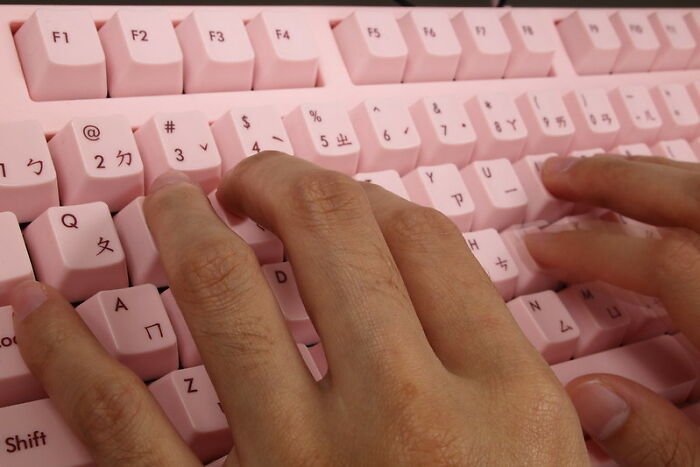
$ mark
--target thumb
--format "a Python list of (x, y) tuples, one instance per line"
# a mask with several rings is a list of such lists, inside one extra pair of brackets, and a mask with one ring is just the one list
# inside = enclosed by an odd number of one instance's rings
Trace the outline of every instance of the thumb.
[(584, 431), (592, 438), (620, 465), (651, 466), (683, 466), (700, 465), (700, 431), (685, 414), (665, 399), (645, 387), (621, 377), (601, 374), (584, 376), (573, 381), (566, 388), (577, 411)]

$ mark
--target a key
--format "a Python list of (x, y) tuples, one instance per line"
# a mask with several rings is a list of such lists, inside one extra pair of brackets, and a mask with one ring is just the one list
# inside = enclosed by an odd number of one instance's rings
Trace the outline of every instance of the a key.
[(4, 305), (9, 303), (10, 294), (13, 288), (23, 282), (34, 279), (34, 274), (17, 218), (12, 212), (0, 212), (0, 245), (3, 245), (0, 249), (0, 306)]
[(677, 11), (668, 10), (664, 11), (658, 11), (649, 15), (649, 21), (660, 43), (660, 50), (651, 68), (653, 71), (666, 70), (678, 70), (685, 69), (693, 54), (697, 44), (684, 20), (682, 12)]
[[(678, 333), (673, 336), (685, 351), (687, 356), (698, 375), (700, 375), (700, 352), (695, 345), (691, 343), (685, 335), (681, 333)], [(689, 400), (696, 400), (700, 399), (700, 379), (699, 377), (695, 384), (692, 388), (688, 397)], [(692, 411), (700, 417), (700, 403), (696, 403), (689, 407), (696, 407)], [(700, 418), (695, 418), (694, 419), (700, 426)]]
[(649, 71), (660, 49), (660, 44), (645, 12), (632, 9), (627, 9), (614, 12), (610, 18), (612, 24), (621, 42), (621, 48), (612, 70), (613, 73), (637, 72)]
[(422, 9), (413, 9), (398, 19), (398, 24), (407, 45), (408, 57), (405, 71), (403, 77), (403, 82), (440, 81), (449, 81), (454, 78), (461, 53), (461, 47), (448, 17), (444, 12)]
[(470, 194), (456, 166), (452, 164), (443, 164), (443, 165), (419, 167), (402, 178), (411, 200), (416, 203), (439, 210), (453, 221), (462, 232), (470, 231), (473, 219), (475, 207)]
[(163, 9), (143, 9), (130, 8), (118, 10), (98, 31), (107, 60), (108, 89), (111, 97), (175, 94), (181, 94), (183, 89), (183, 56), (167, 10)]
[(157, 247), (148, 227), (143, 209), (144, 197), (140, 196), (134, 200), (117, 214), (113, 218), (115, 226), (125, 252), (129, 276), (132, 285), (138, 285), (150, 283), (158, 287), (166, 286), (168, 282), (162, 265)]
[(527, 196), (528, 202), (525, 215), (525, 221), (531, 221), (541, 219), (551, 222), (569, 213), (573, 208), (573, 203), (555, 198), (547, 189), (544, 185), (541, 178), (541, 172), (542, 166), (547, 159), (558, 155), (552, 153), (547, 154), (526, 156), (514, 164), (513, 167), (520, 181)]
[[(684, 17), (688, 29), (694, 38), (696, 44), (700, 44), (700, 12), (696, 11), (687, 12)], [(696, 69), (700, 68), (700, 47), (696, 47), (695, 51), (690, 60), (687, 66), (691, 69)]]
[(296, 345), (299, 352), (304, 362), (315, 381), (320, 381), (323, 377), (320, 372), (316, 363), (311, 353), (305, 344), (297, 343)]
[(616, 142), (623, 144), (640, 142), (650, 143), (655, 140), (662, 126), (661, 118), (647, 87), (636, 85), (619, 87), (609, 92), (609, 98), (620, 123), (620, 128)]
[(532, 257), (524, 242), (523, 237), (527, 234), (539, 232), (539, 228), (533, 225), (522, 227), (516, 227), (510, 228), (501, 232), (501, 237), (516, 263), (518, 270), (518, 275), (515, 288), (514, 296), (529, 294), (555, 288), (558, 284), (557, 280), (545, 272)]
[(606, 152), (601, 148), (592, 148), (590, 149), (583, 149), (569, 152), (569, 156), (572, 157), (581, 158), (592, 157), (598, 154), (603, 154)]
[(275, 150), (289, 154), (293, 154), (293, 149), (279, 113), (274, 106), (257, 106), (255, 107), (235, 107), (228, 111), (212, 124), (211, 129), (222, 159), (222, 172), (226, 173), (246, 157), (253, 155), (265, 150)]
[(442, 96), (438, 97), (426, 97), (418, 100), (409, 108), (422, 142), (418, 162), (422, 165), (433, 165), (445, 163), (451, 163), (463, 168), (471, 158), (476, 140), (476, 134), (466, 111), (459, 101), (452, 96)]
[(408, 51), (405, 41), (394, 16), (391, 12), (387, 11), (364, 9), (358, 9), (339, 23), (333, 29), (334, 36), (351, 79), (356, 84), (398, 83), (402, 80), (408, 57)]
[(198, 110), (188, 112), (158, 113), (134, 133), (138, 147), (141, 153), (145, 172), (145, 182), (147, 190), (158, 176), (170, 170), (181, 171), (200, 184), (204, 191), (208, 192), (216, 188), (221, 178), (221, 159), (205, 115)]
[(632, 144), (624, 144), (613, 147), (610, 152), (614, 154), (619, 154), (629, 156), (635, 155), (638, 156), (652, 156), (653, 154), (649, 146), (643, 143), (636, 143)]
[(509, 96), (502, 94), (487, 94), (474, 96), (465, 105), (474, 127), (475, 132), (478, 136), (473, 157), (474, 160), (479, 160), (503, 157), (513, 161), (521, 156), (528, 137), (528, 131), (517, 107), (514, 102)]
[(463, 179), (471, 194), (476, 207), (472, 229), (477, 230), (490, 227), (499, 230), (511, 225), (524, 222), (526, 209), (528, 201), (527, 196), (509, 160), (504, 158), (474, 162), (460, 171)]
[(264, 265), (262, 271), (268, 282), (273, 292), (290, 331), (295, 341), (295, 342), (308, 345), (319, 343), (320, 339), (306, 310), (299, 294), (294, 274), (291, 266), (289, 262)]
[(72, 99), (103, 98), (107, 96), (107, 77), (105, 57), (92, 16), (88, 8), (72, 9), (49, 9), (41, 8), (36, 10), (13, 36), (31, 98), (38, 101)]
[(579, 9), (569, 15), (557, 25), (558, 32), (576, 72), (581, 75), (606, 74), (611, 71), (621, 47), (621, 43), (612, 25), (606, 12), (589, 9)]
[(609, 211), (599, 217), (600, 219), (605, 221), (617, 223), (625, 234), (638, 238), (645, 238), (660, 239), (661, 235), (657, 227), (636, 220), (611, 211)]
[(253, 85), (254, 89), (267, 89), (313, 87), (316, 83), (319, 59), (318, 52), (304, 13), (300, 11), (264, 10), (251, 20), (247, 25), (247, 31), (252, 43), (255, 54), (255, 64)]
[(144, 194), (144, 171), (142, 161), (128, 121), (122, 114), (112, 116), (81, 118), (73, 119), (48, 142), (58, 175), (60, 197), (63, 205), (82, 204), (97, 201), (104, 201), (112, 212), (119, 211), (136, 197)]
[(186, 323), (184, 316), (173, 295), (172, 290), (168, 288), (160, 294), (160, 298), (165, 308), (174, 333), (175, 333), (178, 350), (179, 359), (182, 367), (189, 368), (202, 365), (202, 359), (193, 337)]
[(101, 290), (127, 287), (128, 283), (125, 256), (107, 205), (101, 202), (87, 204), (50, 208), (24, 229), (24, 237), (33, 264), (37, 279), (58, 289), (68, 301), (73, 302), (84, 300)]
[(565, 216), (550, 224), (542, 228), (542, 231), (548, 233), (553, 233), (577, 230), (590, 230), (591, 225), (598, 219), (594, 213), (584, 213), (575, 215)]
[(162, 376), (178, 368), (178, 358), (176, 338), (167, 314), (156, 288), (151, 283), (128, 288), (101, 291), (78, 306), (76, 310), (91, 331), (109, 354), (134, 372), (143, 380), (151, 380)]
[(611, 147), (614, 143), (620, 128), (619, 122), (605, 90), (600, 88), (588, 88), (590, 89), (574, 90), (565, 95), (564, 100), (569, 112), (574, 126), (576, 130), (570, 148), (579, 149), (596, 147), (607, 148)]
[(553, 152), (560, 154), (564, 153), (568, 150), (574, 135), (575, 129), (570, 115), (559, 93), (554, 91), (540, 91), (538, 92), (528, 92), (518, 97), (517, 104), (528, 132), (528, 137), (524, 150), (526, 154)]
[(644, 296), (609, 284), (605, 284), (607, 291), (626, 315), (631, 319), (622, 342), (623, 345), (655, 337), (669, 331), (667, 315), (665, 308), (653, 297)]
[(508, 308), (521, 330), (532, 344), (549, 364), (557, 363), (568, 360), (573, 356), (580, 333), (577, 325), (557, 295), (552, 290), (548, 290), (534, 294), (521, 296), (507, 303)]
[(695, 80), (687, 85), (687, 89), (696, 109), (700, 109), (700, 80)]
[(503, 26), (512, 46), (512, 54), (505, 71), (506, 78), (547, 76), (551, 67), (554, 53), (554, 46), (555, 40), (553, 26), (545, 16), (535, 10), (520, 10), (514, 9), (507, 12), (501, 19)]
[(651, 148), (653, 154), (684, 162), (698, 163), (699, 162), (697, 155), (689, 143), (683, 139), (677, 139), (673, 140), (668, 140), (660, 141)]
[(235, 12), (223, 9), (213, 10), (203, 9), (194, 11), (178, 25), (175, 29), (184, 58), (184, 93), (192, 93), (251, 90), (252, 84), (255, 54), (241, 17)]
[(328, 364), (326, 356), (323, 347), (322, 343), (319, 343), (310, 347), (309, 350), (310, 353), (315, 362), (322, 379), (328, 373)]
[(456, 76), (456, 80), (501, 78), (504, 74), (512, 49), (510, 42), (496, 13), (485, 9), (479, 10), (461, 11), (451, 19), (452, 24), (462, 49), (462, 54), (459, 62)]
[(230, 213), (223, 208), (216, 197), (216, 191), (213, 191), (208, 197), (213, 209), (226, 226), (233, 231), (239, 236), (252, 248), (261, 264), (276, 263), (282, 261), (283, 253), (283, 246), (279, 238), (270, 231), (266, 229), (249, 218), (242, 218)]
[(497, 231), (493, 228), (463, 233), (464, 239), (471, 252), (485, 271), (504, 300), (510, 300), (514, 295), (518, 274), (518, 268), (512, 256), (506, 247)]
[(11, 211), (16, 215), (20, 222), (28, 222), (34, 219), (48, 208), (59, 205), (58, 185), (55, 170), (41, 126), (35, 121), (21, 121), (15, 122), (0, 123), (0, 211)]
[(367, 182), (376, 184), (389, 191), (408, 200), (409, 196), (399, 174), (395, 170), (390, 169), (382, 171), (374, 172), (357, 173), (353, 178), (358, 181)]
[(566, 385), (577, 377), (594, 373), (606, 373), (625, 377), (646, 387), (674, 403), (679, 403), (685, 401), (698, 376), (681, 345), (671, 336), (660, 336), (648, 340), (609, 350), (553, 365), (552, 369), (562, 384)]
[(358, 171), (375, 171), (389, 169), (394, 169), (401, 174), (405, 174), (416, 166), (421, 143), (420, 137), (409, 112), (402, 102), (394, 99), (382, 98), (373, 98), (365, 100), (351, 111), (350, 116), (362, 145)]
[(206, 467), (224, 467), (225, 464), (228, 456), (227, 456), (217, 459), (217, 460), (206, 465)]
[(0, 437), (3, 441), (3, 449), (0, 449), (0, 464), (5, 466), (20, 467), (34, 467), (47, 464), (49, 458), (52, 465), (71, 467), (87, 467), (95, 465), (93, 459), (80, 440), (73, 433), (49, 399), (43, 399), (8, 407), (0, 408)]
[(578, 326), (580, 333), (574, 355), (579, 357), (615, 347), (621, 343), (630, 323), (630, 318), (610, 295), (601, 283), (591, 282), (571, 285), (558, 293), (560, 299)]
[(664, 124), (659, 136), (666, 138), (691, 138), (698, 134), (700, 127), (700, 116), (685, 86), (677, 83), (671, 84), (662, 84), (652, 88), (651, 93), (662, 121)]
[(33, 375), (23, 360), (18, 347), (13, 324), (13, 309), (9, 306), (0, 306), (0, 363), (0, 385), (3, 389), (0, 393), (0, 407), (18, 404), (47, 397), (40, 383)]
[(337, 103), (315, 103), (311, 104), (301, 104), (285, 117), (283, 122), (290, 137), (294, 148), (294, 153), (319, 165), (328, 169), (350, 174), (356, 173), (359, 160), (360, 148), (360, 143), (344, 107)]
[(202, 462), (207, 462), (216, 459), (226, 454), (231, 450), (233, 443), (232, 436), (224, 413), (221, 404), (204, 366), (197, 366), (172, 372), (151, 384), (149, 390), (163, 410), (178, 433), (194, 452)]

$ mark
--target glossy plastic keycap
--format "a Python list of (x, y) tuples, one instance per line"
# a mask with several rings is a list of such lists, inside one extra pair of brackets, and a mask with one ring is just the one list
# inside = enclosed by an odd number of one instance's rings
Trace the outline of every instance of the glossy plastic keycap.
[(0, 363), (0, 385), (3, 389), (0, 393), (0, 408), (46, 397), (45, 392), (39, 382), (33, 375), (23, 360), (18, 347), (13, 324), (13, 309), (9, 306), (0, 306)]
[[(685, 351), (690, 361), (696, 372), (700, 375), (700, 356), (700, 351), (683, 333), (676, 333), (673, 337), (675, 338)], [(700, 399), (700, 376), (699, 376), (695, 384), (691, 390), (688, 399), (691, 400), (696, 400)], [(697, 402), (694, 406), (700, 406)], [(697, 415), (700, 415), (699, 411)]]
[(451, 18), (452, 24), (462, 49), (462, 54), (459, 62), (456, 77), (459, 80), (499, 78), (503, 76), (512, 50), (510, 42), (496, 13), (491, 10), (481, 10), (461, 11)]
[(613, 154), (619, 154), (629, 156), (653, 156), (652, 152), (648, 145), (641, 143), (634, 144), (625, 144), (617, 145), (609, 151)]
[(700, 129), (700, 115), (693, 102), (686, 87), (678, 83), (672, 83), (670, 84), (662, 84), (652, 89), (651, 92), (653, 98), (661, 119), (664, 124), (660, 133), (660, 137), (667, 138), (691, 138), (697, 135)]
[(648, 89), (640, 85), (619, 87), (609, 92), (609, 98), (620, 123), (620, 129), (616, 142), (622, 144), (635, 143), (639, 142), (650, 143), (656, 138), (662, 126), (661, 118)]
[(693, 54), (697, 45), (683, 17), (683, 13), (679, 11), (659, 11), (649, 14), (649, 20), (658, 39), (660, 44), (660, 50), (651, 68), (653, 70), (678, 70), (685, 69)]
[(620, 125), (611, 103), (605, 90), (601, 88), (590, 88), (584, 89), (572, 90), (563, 97), (572, 120), (575, 131), (570, 147), (577, 150), (596, 147), (608, 148), (613, 145), (620, 129)]
[(509, 300), (514, 296), (518, 273), (518, 266), (495, 229), (486, 229), (484, 230), (474, 231), (463, 234), (464, 239), (471, 252), (480, 264), (501, 295), (505, 300)]
[(528, 92), (520, 96), (516, 101), (528, 132), (528, 137), (523, 151), (527, 154), (534, 154), (550, 152), (562, 154), (568, 150), (574, 135), (575, 129), (568, 111), (560, 94), (554, 91), (541, 91), (539, 92)]
[(546, 76), (550, 70), (554, 53), (554, 32), (553, 25), (535, 10), (522, 10), (514, 9), (507, 12), (501, 19), (505, 31), (510, 41), (512, 48), (511, 56), (505, 71), (505, 78), (512, 78)]
[(74, 302), (84, 300), (101, 290), (123, 288), (128, 286), (125, 256), (107, 205), (101, 202), (87, 204), (50, 208), (24, 229), (25, 241), (34, 266), (37, 279), (58, 289), (68, 301)]
[(612, 71), (614, 73), (638, 72), (649, 71), (660, 49), (659, 41), (649, 21), (646, 13), (639, 10), (628, 9), (614, 12), (610, 19), (621, 42), (621, 48)]
[(527, 196), (528, 202), (525, 214), (525, 221), (531, 221), (541, 219), (551, 222), (569, 213), (573, 208), (573, 203), (556, 198), (550, 193), (544, 185), (541, 178), (541, 172), (542, 166), (546, 160), (557, 155), (553, 153), (548, 154), (534, 155), (524, 157), (513, 165), (514, 170), (518, 177)]
[(176, 337), (179, 358), (181, 366), (185, 368), (191, 368), (202, 364), (202, 359), (193, 337), (187, 325), (183, 314), (176, 301), (171, 289), (168, 288), (161, 293), (160, 297), (166, 311)]
[(504, 157), (513, 161), (520, 157), (527, 140), (528, 132), (523, 119), (514, 101), (506, 94), (479, 94), (468, 101), (465, 105), (474, 127), (475, 131), (478, 136), (473, 159), (478, 160)]
[(651, 148), (653, 154), (684, 162), (690, 162), (695, 163), (699, 162), (698, 156), (686, 139), (676, 139), (674, 140), (668, 140), (660, 141)]
[(320, 371), (313, 356), (307, 346), (298, 342), (296, 345), (299, 352), (304, 362), (315, 381), (320, 381), (323, 376)]
[(606, 74), (611, 71), (621, 48), (621, 43), (611, 23), (607, 12), (587, 9), (582, 9), (573, 12), (557, 25), (558, 31), (570, 59), (577, 73), (582, 75), (601, 74)]
[[(700, 12), (696, 11), (687, 12), (684, 17), (686, 24), (696, 43), (696, 45), (700, 43)], [(688, 68), (693, 69), (700, 69), (700, 48), (696, 47), (695, 51), (688, 64)]]
[(369, 172), (355, 174), (353, 178), (358, 181), (373, 183), (380, 186), (396, 195), (408, 200), (409, 196), (402, 179), (398, 173), (394, 170), (383, 170), (385, 171)]
[(34, 273), (17, 218), (12, 212), (0, 212), (0, 245), (3, 245), (0, 249), (0, 306), (9, 304), (10, 294), (13, 288), (17, 285), (25, 281), (34, 279)]
[(104, 98), (107, 94), (107, 75), (105, 57), (97, 32), (94, 21), (88, 9), (53, 9), (39, 8), (21, 26), (14, 35), (14, 41), (31, 98), (38, 101), (74, 99)]

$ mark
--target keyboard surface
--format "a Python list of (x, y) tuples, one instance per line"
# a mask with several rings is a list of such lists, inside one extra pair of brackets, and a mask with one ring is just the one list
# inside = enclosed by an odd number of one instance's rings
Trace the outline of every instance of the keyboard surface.
[[(253, 247), (307, 366), (318, 381), (328, 371), (321, 342), (303, 306), (280, 240), (251, 221), (229, 215), (213, 196), (222, 174), (246, 157), (266, 149), (283, 151), (384, 187), (398, 195), (444, 212), (462, 230), (465, 242), (494, 283), (520, 327), (563, 384), (580, 375), (607, 371), (639, 382), (684, 408), (697, 421), (700, 404), (700, 354), (675, 327), (660, 301), (601, 283), (561, 284), (542, 270), (528, 253), (521, 238), (529, 232), (575, 230), (599, 220), (617, 223), (628, 235), (659, 238), (660, 230), (612, 212), (557, 200), (543, 187), (539, 173), (543, 161), (559, 153), (585, 158), (600, 152), (661, 156), (689, 162), (700, 162), (700, 9), (529, 9), (358, 7), (64, 7), (0, 6), (0, 244), (0, 454), (0, 466), (93, 466), (88, 453), (66, 427), (21, 358), (14, 335), (8, 292), (18, 283), (35, 277), (61, 290), (108, 352), (146, 381), (173, 424), (203, 462), (217, 465), (232, 446), (231, 435), (194, 341), (170, 290), (143, 214), (143, 196), (154, 179), (169, 169), (183, 170), (204, 187), (219, 217)], [(615, 465), (589, 440), (590, 459), (593, 465)]]

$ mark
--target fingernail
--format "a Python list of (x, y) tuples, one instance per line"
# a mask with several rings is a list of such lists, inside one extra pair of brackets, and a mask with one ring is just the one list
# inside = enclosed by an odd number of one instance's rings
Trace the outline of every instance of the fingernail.
[(42, 305), (47, 299), (47, 295), (42, 284), (35, 281), (26, 281), (15, 287), (11, 294), (10, 303), (13, 309), (14, 313), (18, 320), (23, 320), (33, 311)]
[(178, 183), (185, 182), (191, 183), (191, 179), (183, 172), (179, 171), (171, 170), (159, 176), (152, 184), (149, 191), (152, 194), (166, 186)]
[(581, 160), (578, 158), (563, 156), (558, 156), (547, 159), (543, 167), (543, 173), (555, 174), (562, 173), (570, 169), (570, 168)]
[(622, 427), (629, 417), (630, 409), (625, 400), (605, 385), (597, 381), (592, 381), (583, 384), (570, 391), (570, 397), (578, 413), (584, 431), (596, 440), (605, 440), (614, 434)]

